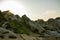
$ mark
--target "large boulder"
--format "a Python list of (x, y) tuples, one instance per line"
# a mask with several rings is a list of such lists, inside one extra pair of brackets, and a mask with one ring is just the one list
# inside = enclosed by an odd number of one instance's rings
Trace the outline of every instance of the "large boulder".
[(26, 24), (27, 25), (32, 29), (30, 30), (34, 30), (37, 29), (38, 31), (38, 33), (40, 33), (45, 30), (44, 28), (40, 26), (40, 24), (31, 20), (25, 15), (23, 15), (22, 18), (23, 20)]
[(0, 27), (0, 37), (6, 37), (13, 38), (17, 38), (17, 35), (13, 32), (4, 28)]
[(58, 31), (53, 31), (47, 30), (47, 34), (54, 37), (60, 37), (60, 33), (56, 32)]

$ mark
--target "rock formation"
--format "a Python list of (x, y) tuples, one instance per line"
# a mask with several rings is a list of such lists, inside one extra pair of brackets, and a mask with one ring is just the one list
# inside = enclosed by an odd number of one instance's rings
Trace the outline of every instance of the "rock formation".
[[(19, 15), (15, 15), (8, 10), (9, 11), (5, 11), (1, 12), (0, 10), (0, 37), (2, 38), (6, 37), (13, 38), (17, 38), (17, 34), (24, 34), (29, 35), (34, 35), (34, 34), (38, 37), (47, 37), (45, 38), (49, 37), (53, 37), (56, 38), (54, 37), (59, 38), (60, 36), (60, 17), (54, 18), (56, 19), (51, 18), (46, 21), (42, 20), (44, 19), (39, 19), (35, 21), (33, 21), (30, 19), (25, 15), (24, 14), (21, 18)], [(39, 38), (35, 38), (34, 40), (41, 40)], [(22, 35), (21, 36), (25, 38), (24, 36), (26, 35), (22, 36)], [(24, 38), (24, 40), (25, 40), (25, 39)], [(27, 38), (27, 40), (28, 40), (28, 39)], [(32, 40), (32, 39), (31, 38), (31, 40)]]

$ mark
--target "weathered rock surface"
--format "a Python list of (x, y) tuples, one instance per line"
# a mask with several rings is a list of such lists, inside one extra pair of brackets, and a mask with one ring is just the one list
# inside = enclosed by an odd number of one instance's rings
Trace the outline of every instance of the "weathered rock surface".
[(39, 33), (40, 33), (45, 30), (43, 27), (42, 27), (37, 23), (31, 20), (25, 15), (23, 15), (22, 18), (26, 24), (26, 25), (30, 26), (31, 30), (33, 30), (37, 29)]
[(13, 38), (17, 38), (17, 35), (13, 32), (4, 28), (0, 27), (0, 38), (1, 36), (6, 37)]
[[(7, 38), (17, 38), (18, 37), (18, 39), (15, 40), (59, 40), (60, 37), (60, 17), (58, 17), (54, 19), (53, 18), (48, 19), (47, 21), (45, 21), (41, 19), (38, 19), (39, 20), (33, 21), (29, 19), (26, 15), (24, 15), (21, 17), (19, 15), (14, 15), (14, 14), (12, 14), (9, 10), (7, 11), (2, 12), (0, 11), (0, 36), (1, 38), (7, 37)], [(19, 37), (16, 34), (22, 34), (22, 35), (19, 35)], [(25, 34), (28, 34), (28, 35), (25, 35)], [(35, 35), (34, 37), (33, 35)], [(32, 37), (31, 34), (32, 34)], [(37, 35), (37, 34), (39, 34)], [(35, 34), (34, 34), (35, 33)], [(35, 34), (36, 34), (36, 35)], [(37, 36), (36, 35), (37, 35)], [(39, 36), (38, 36), (39, 35)]]

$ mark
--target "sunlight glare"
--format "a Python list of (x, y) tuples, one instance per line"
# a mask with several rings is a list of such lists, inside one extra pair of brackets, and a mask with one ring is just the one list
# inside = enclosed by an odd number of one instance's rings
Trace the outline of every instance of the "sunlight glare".
[(9, 11), (15, 14), (17, 14), (21, 16), (25, 14), (26, 14), (26, 10), (25, 10), (24, 6), (17, 1), (5, 1), (1, 3), (0, 4), (0, 10), (4, 11), (9, 10), (11, 10)]

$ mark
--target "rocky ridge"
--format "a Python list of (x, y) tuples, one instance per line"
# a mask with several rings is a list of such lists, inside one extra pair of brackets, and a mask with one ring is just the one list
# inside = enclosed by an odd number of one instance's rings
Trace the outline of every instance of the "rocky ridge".
[[(38, 20), (34, 21), (31, 20), (31, 19), (28, 18), (26, 15), (23, 15), (21, 18), (19, 15), (15, 15), (8, 10), (8, 11), (3, 11), (4, 12), (0, 11), (0, 36), (1, 38), (4, 38), (4, 37), (9, 37), (9, 38), (17, 38), (17, 34), (20, 34), (21, 35), (21, 37), (24, 37), (25, 38), (24, 36), (26, 35), (23, 36), (23, 34), (25, 34), (29, 36), (29, 38), (27, 37), (26, 39), (23, 39), (23, 40), (29, 40), (30, 39), (30, 40), (41, 40), (41, 37), (42, 37), (42, 40), (43, 40), (44, 38), (47, 38), (46, 40), (48, 40), (48, 37), (50, 37), (51, 40), (55, 39), (56, 40), (56, 37), (59, 40), (60, 37), (60, 17), (58, 17), (54, 19), (53, 18), (48, 19), (47, 21), (45, 21), (43, 19), (38, 19)], [(33, 37), (32, 39), (30, 39), (30, 36)], [(53, 39), (51, 39), (52, 37)], [(34, 38), (34, 37), (36, 37)], [(36, 38), (38, 38), (36, 39)], [(21, 34), (22, 34), (22, 35)], [(35, 36), (36, 35), (36, 36)], [(53, 38), (54, 37), (54, 38)], [(27, 38), (28, 38), (28, 39)]]

